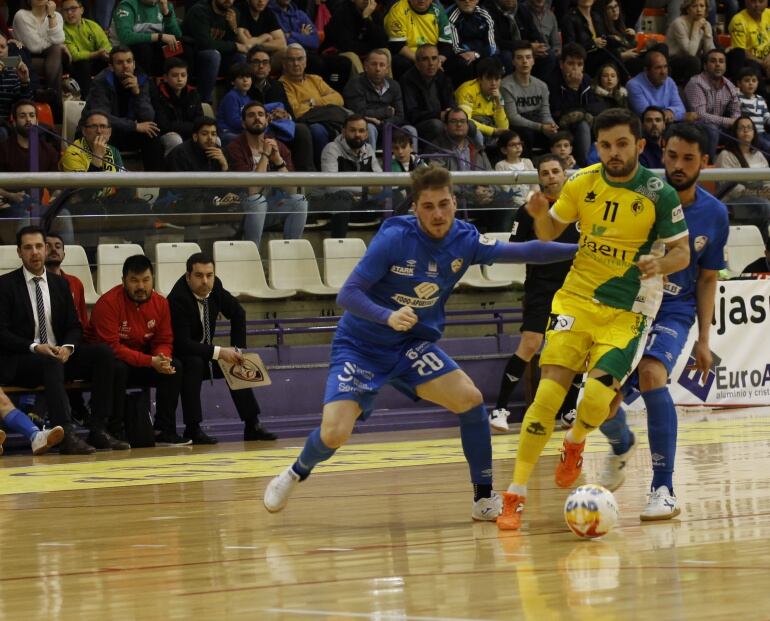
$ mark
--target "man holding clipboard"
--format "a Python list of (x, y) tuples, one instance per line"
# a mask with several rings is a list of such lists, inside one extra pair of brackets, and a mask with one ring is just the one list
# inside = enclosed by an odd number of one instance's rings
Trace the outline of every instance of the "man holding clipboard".
[[(174, 336), (174, 353), (183, 363), (185, 369), (181, 394), (184, 421), (186, 426), (184, 436), (192, 440), (194, 444), (214, 444), (218, 441), (204, 432), (200, 427), (202, 416), (200, 392), (203, 380), (224, 377), (219, 362), (226, 362), (225, 366), (242, 365), (245, 361), (241, 349), (246, 347), (246, 320), (245, 311), (237, 300), (224, 288), (220, 279), (216, 277), (214, 260), (204, 253), (195, 253), (187, 259), (186, 272), (175, 284), (168, 297), (170, 306)], [(239, 417), (244, 421), (244, 440), (274, 440), (278, 437), (259, 425), (259, 405), (251, 389), (229, 389)], [(213, 346), (217, 317), (220, 313), (231, 322), (230, 347)]]

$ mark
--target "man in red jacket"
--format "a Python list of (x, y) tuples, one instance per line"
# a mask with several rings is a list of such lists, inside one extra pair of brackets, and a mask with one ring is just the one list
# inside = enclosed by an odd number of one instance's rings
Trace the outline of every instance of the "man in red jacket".
[(84, 287), (80, 279), (73, 275), (67, 274), (61, 269), (61, 265), (65, 257), (65, 246), (62, 238), (58, 232), (47, 232), (45, 239), (46, 250), (45, 265), (47, 270), (56, 274), (63, 276), (69, 283), (78, 318), (85, 332), (89, 322), (87, 309), (84, 292)]
[(116, 286), (101, 296), (92, 309), (88, 338), (89, 342), (104, 342), (111, 347), (118, 361), (116, 375), (121, 373), (128, 385), (149, 385), (157, 387), (155, 424), (156, 434), (156, 444), (168, 446), (191, 445), (191, 440), (180, 437), (176, 429), (176, 411), (181, 385), (181, 363), (173, 357), (173, 334), (168, 301), (154, 290), (152, 263), (143, 255), (134, 255), (125, 260), (122, 271), (122, 284)]

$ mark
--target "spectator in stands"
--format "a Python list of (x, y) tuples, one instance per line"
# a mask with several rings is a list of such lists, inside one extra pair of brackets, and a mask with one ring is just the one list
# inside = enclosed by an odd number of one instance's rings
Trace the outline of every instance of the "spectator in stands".
[(232, 87), (219, 103), (217, 110), (217, 132), (224, 148), (229, 142), (241, 133), (242, 128), (241, 119), (241, 112), (243, 108), (250, 100), (249, 91), (252, 85), (252, 70), (250, 65), (246, 62), (235, 65), (230, 72), (230, 78)]
[(541, 80), (531, 75), (535, 61), (532, 44), (527, 41), (515, 41), (512, 48), (514, 72), (502, 80), (501, 86), (506, 114), (510, 125), (521, 137), (528, 149), (545, 146), (547, 138), (559, 130), (551, 115), (548, 86)]
[[(38, 124), (37, 113), (34, 102), (22, 98), (14, 103), (11, 110), (12, 129), (8, 139), (0, 144), (0, 169), (4, 172), (30, 172), (32, 169), (30, 161), (30, 127)], [(18, 189), (11, 191), (0, 189), (0, 218), (17, 219), (19, 228), (29, 224), (31, 201), (31, 190)], [(38, 154), (37, 171), (42, 172), (57, 172), (58, 152), (44, 137), (41, 131), (38, 136)]]
[(45, 236), (45, 264), (46, 270), (63, 277), (67, 280), (75, 307), (77, 316), (84, 331), (89, 323), (88, 312), (85, 299), (84, 286), (80, 279), (73, 275), (65, 273), (61, 266), (66, 256), (64, 239), (58, 234), (53, 232), (48, 232)]
[[(364, 63), (364, 73), (350, 80), (347, 84), (343, 93), (345, 106), (354, 112), (365, 117), (368, 125), (368, 139), (373, 149), (377, 148), (380, 132), (386, 122), (396, 126), (403, 126), (405, 121), (402, 91), (398, 83), (387, 76), (389, 72), (389, 56), (384, 49), (376, 49), (369, 52)], [(414, 127), (407, 127), (408, 131), (416, 134)]]
[(764, 255), (760, 257), (745, 267), (741, 272), (743, 274), (757, 274), (770, 272), (770, 239), (765, 241), (765, 250)]
[(550, 144), (549, 152), (559, 157), (562, 161), (565, 169), (570, 170), (578, 167), (573, 153), (573, 142), (574, 138), (571, 132), (567, 130), (562, 130), (551, 136), (549, 140)]
[(606, 32), (600, 11), (594, 5), (595, 0), (577, 0), (572, 9), (562, 18), (561, 23), (563, 39), (564, 44), (572, 43), (580, 45), (586, 52), (585, 69), (590, 76), (594, 76), (598, 68), (605, 63), (613, 61), (614, 57), (609, 50), (608, 36)]
[[(495, 164), (495, 170), (515, 172), (530, 170), (536, 170), (531, 160), (522, 156), (524, 145), (521, 138), (516, 132), (508, 130), (500, 136), (499, 147), (504, 158)], [(539, 191), (539, 185), (520, 183), (501, 186), (501, 189), (509, 195), (513, 207), (517, 209), (525, 205), (528, 194), (532, 191)]]
[[(117, 375), (123, 383), (119, 391), (122, 400), (126, 385), (156, 387), (156, 413), (155, 417), (156, 443), (160, 445), (179, 446), (191, 444), (191, 440), (180, 437), (176, 430), (176, 411), (182, 380), (182, 367), (180, 361), (173, 357), (173, 335), (169, 306), (166, 298), (154, 291), (153, 268), (149, 259), (143, 255), (134, 255), (125, 260), (122, 270), (122, 282), (102, 295), (92, 309), (91, 320), (87, 335), (89, 342), (105, 343), (111, 347), (116, 359)], [(121, 410), (121, 421), (125, 410)]]
[(61, 10), (64, 20), (65, 43), (70, 60), (69, 71), (71, 77), (75, 79), (80, 87), (82, 97), (87, 98), (90, 89), (91, 77), (106, 68), (112, 46), (106, 33), (97, 22), (83, 18), (84, 8), (82, 0), (63, 0)]
[(164, 78), (157, 88), (152, 90), (152, 99), (156, 123), (159, 129), (164, 158), (171, 149), (192, 137), (193, 123), (195, 119), (204, 115), (199, 94), (197, 90), (188, 84), (188, 64), (184, 59), (177, 57), (171, 57), (166, 60), (164, 68)]
[[(65, 429), (60, 452), (67, 454), (91, 454), (96, 448), (122, 450), (130, 448), (128, 444), (115, 438), (105, 430), (116, 415), (115, 392), (116, 385), (114, 359), (108, 348), (100, 345), (87, 345), (82, 342), (82, 330), (67, 279), (45, 270), (45, 236), (43, 230), (35, 226), (27, 226), (17, 232), (17, 250), (23, 266), (0, 277), (0, 352), (3, 357), (0, 382), (36, 388), (42, 381), (46, 392), (49, 416), (52, 423)], [(74, 434), (64, 383), (77, 379), (91, 381), (91, 413), (89, 441), (83, 442)]]
[(120, 151), (110, 143), (112, 132), (109, 116), (104, 112), (92, 110), (85, 116), (82, 126), (82, 135), (66, 148), (59, 163), (59, 168), (64, 172), (116, 172), (125, 171)]
[(662, 160), (663, 152), (663, 135), (666, 128), (665, 111), (659, 107), (653, 106), (649, 106), (642, 114), (641, 118), (643, 135), (646, 141), (644, 149), (640, 155), (639, 163), (648, 168), (660, 169), (664, 168)]
[[(469, 116), (463, 108), (455, 107), (447, 111), (445, 135), (438, 143), (447, 155), (439, 162), (450, 171), (466, 171), (473, 170), (492, 171), (492, 166), (485, 152), (477, 147), (470, 137)], [(464, 199), (466, 208), (475, 210), (473, 216), (476, 220), (477, 226), (486, 231), (509, 231), (514, 217), (512, 204), (509, 198), (501, 197), (494, 187), (478, 185), (474, 186), (464, 185), (455, 189), (458, 198)]]
[(506, 68), (506, 72), (512, 70), (512, 55), (514, 51), (514, 42), (523, 40), (531, 42), (535, 61), (532, 74), (545, 81), (556, 67), (558, 57), (555, 48), (551, 46), (537, 25), (537, 17), (524, 6), (520, 6), (518, 0), (486, 0), (482, 6), (489, 12), (493, 20), (497, 50)]
[(766, 130), (770, 122), (770, 112), (765, 98), (757, 94), (757, 90), (760, 79), (760, 75), (756, 68), (752, 66), (742, 68), (738, 75), (737, 87), (740, 89), (739, 98), (741, 113), (749, 115), (754, 122), (758, 145), (760, 150), (766, 153), (770, 152), (770, 137)]
[(269, 0), (246, 0), (240, 7), (240, 16), (239, 25), (243, 41), (249, 50), (256, 48), (265, 52), (271, 56), (280, 54), (285, 51), (287, 43), (286, 38), (273, 12), (267, 9)]
[(19, 99), (29, 99), (32, 95), (32, 90), (30, 84), (30, 75), (28, 67), (20, 58), (16, 67), (7, 66), (9, 54), (7, 38), (0, 33), (0, 143), (8, 137), (7, 129), (2, 126), (8, 121), (12, 104)]
[[(632, 77), (642, 71), (642, 53), (637, 50), (636, 31), (626, 25), (622, 8), (619, 0), (600, 0), (597, 5), (606, 39), (607, 45), (606, 49), (610, 55), (614, 57), (615, 62), (622, 64), (624, 73)], [(657, 42), (651, 41), (650, 46), (658, 46)], [(667, 51), (667, 48), (663, 48), (659, 51)]]
[(731, 49), (728, 55), (728, 75), (736, 79), (740, 69), (748, 64), (753, 65), (770, 78), (770, 9), (768, 9), (768, 0), (746, 0), (744, 9), (735, 15), (729, 23), (729, 32), (731, 36)]
[[(352, 114), (345, 120), (342, 133), (324, 148), (321, 159), (321, 171), (326, 172), (383, 172), (367, 137), (367, 121), (362, 115)], [(314, 211), (331, 212), (331, 238), (346, 238), (351, 212), (376, 211), (382, 207), (371, 195), (379, 190), (371, 187), (326, 187), (322, 198), (314, 201)]]
[(17, 11), (13, 19), (13, 25), (14, 37), (20, 41), (29, 51), (31, 55), (31, 68), (37, 75), (44, 76), (46, 86), (54, 95), (54, 102), (60, 102), (62, 93), (61, 84), (65, 49), (64, 45), (65, 39), (62, 16), (56, 10), (56, 4), (51, 0), (25, 0), (30, 4), (30, 9), (21, 9)]
[(212, 103), (216, 80), (222, 69), (227, 69), (237, 63), (244, 61), (248, 46), (243, 40), (243, 36), (239, 29), (239, 14), (233, 7), (233, 0), (201, 0), (187, 10), (183, 24), (184, 43), (192, 46), (195, 56), (195, 66), (198, 89), (202, 102)]
[(404, 107), (407, 121), (416, 128), (420, 138), (432, 142), (442, 135), (444, 130), (444, 119), (447, 111), (455, 105), (452, 84), (447, 75), (442, 71), (438, 47), (433, 44), (423, 44), (417, 48), (414, 66), (403, 74), (400, 84), (404, 99)]
[[(411, 172), (418, 168), (428, 165), (426, 161), (416, 155), (414, 151), (412, 135), (402, 130), (397, 130), (393, 132), (392, 145), (392, 153), (391, 172)], [(394, 204), (398, 202), (394, 200)]]
[[(232, 170), (236, 172), (292, 172), (292, 155), (283, 143), (266, 135), (268, 124), (268, 115), (264, 105), (258, 102), (250, 102), (241, 110), (243, 132), (227, 146), (226, 154)], [(307, 217), (308, 207), (307, 199), (292, 188), (250, 187), (248, 196), (245, 200), (244, 238), (252, 241), (259, 247), (264, 227), (283, 223), (284, 239), (301, 239)]]
[(494, 23), (491, 16), (486, 9), (479, 6), (479, 0), (456, 0), (455, 5), (448, 7), (447, 13), (451, 30), (452, 48), (453, 54), (447, 60), (445, 69), (451, 77), (454, 84), (461, 84), (473, 79), (478, 74), (475, 68), (478, 60), (495, 56), (497, 52), (494, 29)]
[[(388, 36), (384, 29), (383, 18), (377, 8), (377, 0), (344, 0), (335, 7), (330, 20), (326, 25), (323, 45), (325, 49), (333, 49), (351, 59), (354, 69), (360, 73), (364, 71), (360, 59), (365, 57), (371, 50), (387, 48), (388, 44)], [(389, 66), (391, 61), (389, 52)]]
[(280, 79), (285, 89), (286, 94), (297, 121), (307, 124), (312, 135), (314, 157), (316, 165), (320, 164), (321, 151), (331, 140), (340, 126), (345, 114), (342, 95), (331, 87), (318, 75), (306, 73), (307, 54), (299, 43), (289, 43), (283, 62), (283, 74)]
[(602, 106), (592, 89), (590, 79), (584, 72), (586, 52), (579, 44), (569, 43), (563, 47), (559, 71), (548, 85), (549, 89), (551, 111), (560, 129), (570, 131), (573, 135), (574, 156), (579, 166), (585, 165), (588, 152), (591, 146), (591, 126), (594, 116)]
[(679, 85), (684, 85), (692, 77), (701, 72), (701, 59), (704, 54), (715, 47), (713, 29), (707, 18), (709, 0), (683, 0), (681, 8), (682, 15), (673, 20), (667, 29), (666, 40), (669, 50), (669, 60), (672, 78)]
[[(258, 48), (251, 48), (247, 55), (247, 61), (252, 69), (253, 78), (252, 87), (249, 93), (251, 100), (267, 105), (272, 103), (271, 120), (284, 121), (282, 120), (294, 121), (294, 111), (289, 102), (283, 83), (270, 77), (271, 67), (271, 61), (268, 53)], [(295, 122), (293, 141), (286, 139), (286, 144), (290, 147), (293, 153), (293, 163), (297, 171), (315, 171), (312, 137), (308, 125)]]
[(637, 75), (626, 84), (630, 109), (640, 116), (648, 106), (654, 106), (664, 109), (667, 123), (680, 121), (684, 118), (685, 108), (681, 100), (676, 84), (668, 75), (669, 70), (668, 63), (665, 55), (656, 51), (649, 51), (645, 57), (645, 67), (644, 72)]
[[(181, 393), (182, 409), (185, 426), (183, 437), (189, 439), (196, 445), (214, 445), (218, 441), (203, 431), (200, 426), (203, 419), (201, 395), (203, 380), (224, 377), (218, 361), (222, 361), (228, 365), (237, 365), (243, 361), (243, 351), (246, 347), (246, 314), (242, 306), (223, 286), (221, 281), (215, 274), (215, 264), (211, 257), (203, 253), (197, 253), (190, 256), (186, 263), (186, 272), (175, 284), (168, 296), (174, 336), (174, 352), (184, 366)], [(228, 390), (238, 414), (244, 424), (244, 441), (276, 440), (277, 436), (260, 425), (259, 420), (260, 409), (252, 389)], [(213, 345), (219, 313), (230, 321), (230, 347)]]
[(628, 90), (620, 84), (619, 74), (615, 63), (608, 63), (599, 68), (597, 75), (592, 87), (597, 98), (603, 109), (618, 107), (623, 108), (628, 108)]
[(168, 0), (121, 0), (115, 9), (113, 23), (117, 38), (121, 45), (131, 49), (138, 67), (151, 76), (162, 76), (165, 55), (164, 48), (167, 53), (176, 53), (182, 34), (181, 28), (174, 11), (173, 3)]
[(301, 46), (306, 53), (306, 64), (310, 73), (322, 76), (327, 83), (341, 91), (350, 76), (351, 70), (351, 63), (349, 59), (333, 55), (322, 55), (318, 53), (320, 45), (320, 36), (311, 18), (290, 0), (271, 0), (269, 6), (285, 35), (287, 43)]
[(97, 110), (108, 113), (112, 132), (112, 144), (122, 151), (140, 151), (146, 171), (156, 171), (162, 169), (162, 149), (159, 137), (160, 129), (154, 121), (155, 115), (151, 100), (150, 87), (150, 80), (146, 74), (137, 72), (132, 51), (122, 46), (116, 46), (111, 50), (109, 67), (96, 76), (92, 84), (91, 92), (85, 106), (81, 120), (85, 119), (91, 110)]
[(446, 12), (437, 0), (397, 0), (391, 7), (384, 20), (385, 29), (388, 36), (390, 49), (393, 56), (393, 73), (397, 79), (410, 69), (415, 60), (418, 47), (425, 44), (431, 44), (437, 47), (439, 54), (439, 65), (452, 56), (452, 45), (451, 30)]
[(537, 47), (539, 56), (543, 56), (551, 52), (557, 60), (561, 55), (562, 41), (557, 19), (553, 9), (546, 0), (526, 0), (518, 9), (519, 15), (529, 14), (539, 33), (542, 38), (535, 42), (533, 42), (533, 46)]
[(721, 48), (715, 48), (706, 53), (703, 72), (690, 79), (685, 88), (685, 99), (688, 110), (685, 116), (685, 120), (696, 123), (709, 136), (709, 150), (710, 162), (714, 162), (717, 146), (724, 131), (732, 126), (735, 120), (740, 114), (739, 90), (724, 76), (726, 71), (726, 54)]
[[(60, 425), (50, 429), (40, 430), (25, 413), (15, 407), (4, 391), (0, 387), (0, 419), (5, 427), (11, 431), (24, 435), (30, 442), (33, 455), (41, 455), (45, 453), (51, 448), (59, 444), (64, 437), (64, 430)], [(0, 429), (0, 455), (3, 454), (3, 443), (6, 437), (6, 432)]]
[(503, 67), (500, 60), (494, 57), (481, 59), (476, 65), (478, 77), (461, 85), (455, 92), (456, 103), (468, 112), (470, 117), (483, 136), (483, 143), (489, 146), (497, 145), (497, 138), (509, 129), (509, 123), (501, 91), (501, 83), (503, 75)]

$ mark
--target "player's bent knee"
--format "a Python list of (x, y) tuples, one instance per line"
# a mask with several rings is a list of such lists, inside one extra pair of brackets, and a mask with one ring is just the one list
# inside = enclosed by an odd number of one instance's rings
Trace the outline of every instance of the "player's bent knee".
[[(604, 375), (597, 378), (589, 378), (586, 382), (582, 400), (579, 406), (578, 423), (588, 430), (593, 430), (602, 424), (609, 414), (611, 404), (618, 393), (613, 386), (614, 382), (612, 377), (608, 375)], [(607, 377), (609, 380), (609, 386), (607, 381)]]
[(338, 448), (347, 442), (351, 435), (353, 427), (345, 424), (341, 421), (333, 421), (329, 422), (323, 421), (321, 427), (321, 438), (324, 444), (330, 448)]
[(483, 396), (477, 387), (468, 379), (452, 398), (451, 402), (447, 406), (449, 410), (456, 414), (464, 413), (482, 404), (483, 402)]
[(644, 392), (658, 388), (664, 387), (667, 383), (668, 375), (665, 367), (660, 361), (650, 358), (643, 358), (640, 362), (637, 369), (639, 380), (639, 387)]

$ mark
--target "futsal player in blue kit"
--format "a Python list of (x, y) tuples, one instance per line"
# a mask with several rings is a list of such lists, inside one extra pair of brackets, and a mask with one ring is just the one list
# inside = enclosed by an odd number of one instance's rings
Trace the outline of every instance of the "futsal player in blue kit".
[(283, 509), (297, 484), (307, 478), (317, 464), (329, 459), (349, 438), (357, 420), (365, 420), (372, 413), (374, 398), (387, 382), (413, 398), (431, 401), (458, 415), (462, 447), (469, 466), (474, 495), (471, 514), (474, 520), (494, 521), (501, 510), (501, 498), (492, 491), (492, 449), (488, 419), (482, 395), (468, 375), (436, 344), (442, 335), (445, 322), (444, 306), (454, 287), (470, 265), (498, 262), (547, 263), (572, 259), (577, 245), (535, 241), (520, 243), (499, 242), (481, 235), (473, 225), (455, 218), (457, 204), (450, 176), (445, 168), (430, 166), (412, 172), (413, 215), (392, 217), (385, 221), (338, 295), (337, 302), (346, 311), (339, 322), (333, 342), (321, 426), (310, 434), (297, 460), (267, 485), (263, 503), (270, 513)]
[[(667, 181), (679, 194), (689, 232), (690, 263), (687, 268), (668, 276), (661, 305), (652, 325), (642, 358), (634, 374), (627, 383), (626, 391), (637, 387), (646, 406), (649, 443), (652, 456), (653, 475), (649, 500), (639, 518), (644, 521), (671, 519), (681, 511), (672, 486), (677, 434), (677, 413), (667, 385), (668, 378), (686, 343), (691, 328), (697, 317), (698, 335), (694, 348), (696, 367), (705, 377), (712, 364), (709, 336), (714, 307), (718, 272), (725, 267), (724, 255), (729, 231), (728, 213), (724, 204), (696, 184), (700, 171), (707, 164), (708, 140), (693, 124), (677, 123), (666, 131), (663, 159)], [(620, 407), (614, 417), (608, 418), (599, 428), (609, 440), (611, 446), (600, 475), (600, 483), (612, 491), (624, 482), (627, 462), (636, 448), (636, 439), (627, 425), (625, 411)]]

